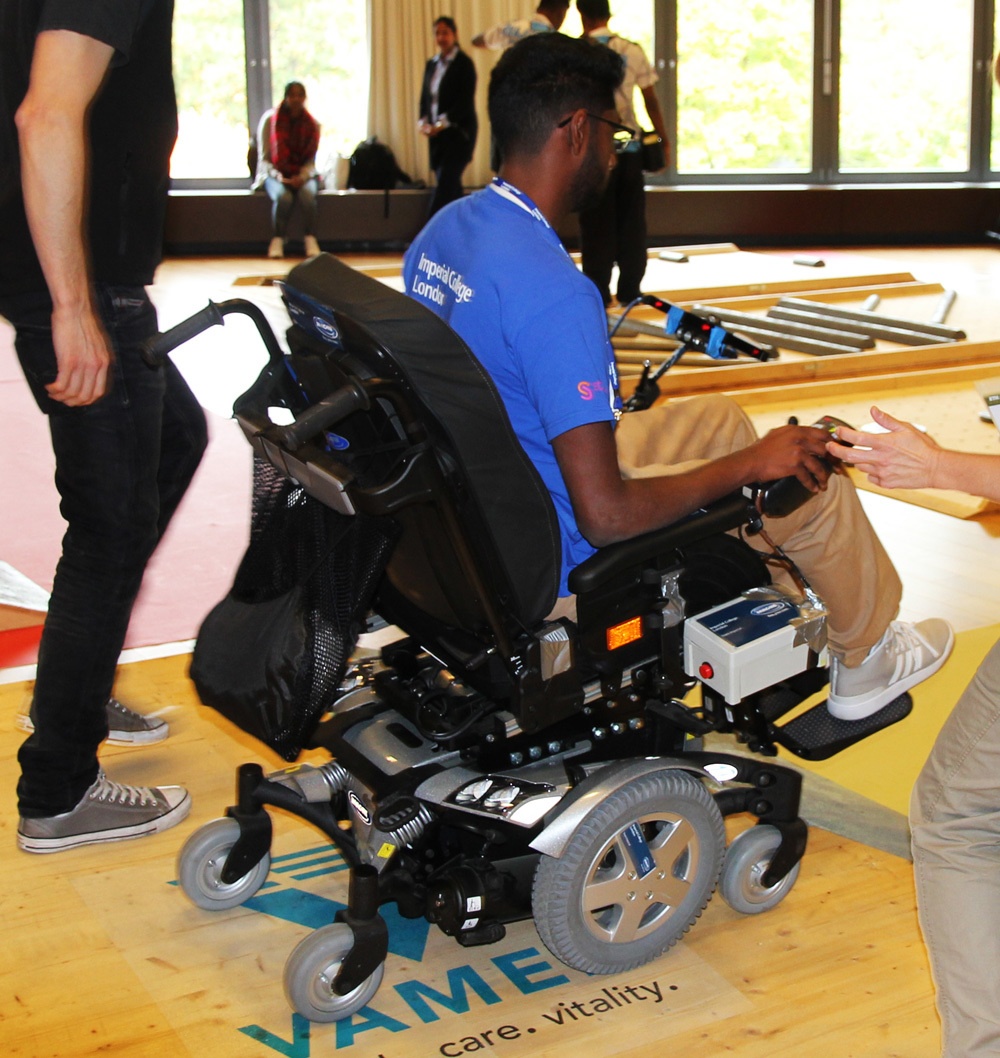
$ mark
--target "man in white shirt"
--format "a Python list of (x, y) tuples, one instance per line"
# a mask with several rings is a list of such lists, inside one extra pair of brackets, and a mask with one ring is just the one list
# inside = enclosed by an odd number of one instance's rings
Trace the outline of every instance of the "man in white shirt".
[(496, 25), (474, 37), (471, 43), (477, 47), (488, 48), (492, 50), (504, 50), (525, 37), (541, 33), (556, 32), (562, 25), (569, 8), (569, 0), (541, 0), (534, 15), (530, 17)]

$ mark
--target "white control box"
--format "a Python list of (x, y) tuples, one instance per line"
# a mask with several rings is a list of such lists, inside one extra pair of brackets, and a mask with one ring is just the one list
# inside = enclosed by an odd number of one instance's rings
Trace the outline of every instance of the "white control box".
[(803, 671), (808, 667), (810, 649), (806, 641), (796, 644), (797, 628), (790, 623), (801, 616), (799, 607), (791, 600), (740, 598), (715, 607), (687, 620), (684, 627), (684, 665), (687, 675), (698, 679), (721, 695), (728, 704), (735, 705), (747, 696)]

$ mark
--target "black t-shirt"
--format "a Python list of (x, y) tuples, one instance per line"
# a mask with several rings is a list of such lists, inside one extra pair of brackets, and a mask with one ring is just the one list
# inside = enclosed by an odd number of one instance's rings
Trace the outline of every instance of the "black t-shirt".
[[(33, 246), (23, 209), (15, 112), (26, 94), (35, 39), (44, 30), (68, 29), (110, 45), (116, 50), (108, 76), (91, 109), (88, 231), (94, 280), (106, 284), (143, 285), (150, 283), (160, 259), (170, 157), (178, 126), (172, 74), (171, 43), (173, 0), (0, 0), (0, 179), (0, 297), (46, 289), (45, 283)], [(51, 165), (60, 165), (60, 159), (52, 156)]]

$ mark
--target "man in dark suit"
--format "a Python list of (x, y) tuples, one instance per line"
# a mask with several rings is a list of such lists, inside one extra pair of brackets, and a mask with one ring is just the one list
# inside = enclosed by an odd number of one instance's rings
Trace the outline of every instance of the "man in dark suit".
[(438, 54), (427, 62), (421, 91), (419, 129), (429, 140), (430, 165), (435, 174), (436, 188), (430, 207), (430, 216), (452, 201), (463, 196), (462, 173), (471, 159), (478, 130), (478, 121), (475, 109), (476, 69), (471, 59), (458, 46), (456, 22), (451, 17), (441, 15), (433, 25)]

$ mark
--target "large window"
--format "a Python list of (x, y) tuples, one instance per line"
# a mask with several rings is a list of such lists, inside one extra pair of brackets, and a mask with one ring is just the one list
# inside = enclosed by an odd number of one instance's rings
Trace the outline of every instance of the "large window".
[(840, 167), (844, 172), (964, 172), (970, 165), (970, 97), (972, 82), (973, 0), (948, 0), (946, 18), (939, 0), (841, 0)]
[(799, 0), (771, 0), (767, 3), (749, 3), (745, 0), (714, 0), (713, 4), (688, 1), (677, 4), (677, 168), (688, 173), (808, 172), (812, 167), (812, 89), (813, 17), (810, 4)]
[(657, 56), (666, 71), (663, 100), (676, 137), (676, 171), (666, 178), (680, 183), (801, 181), (844, 182), (933, 179), (990, 179), (1000, 167), (1000, 107), (990, 81), (990, 58), (995, 42), (993, 0), (854, 0), (660, 0), (656, 4)]
[(368, 43), (366, 0), (342, 0), (322, 5), (310, 0), (175, 0), (174, 31), (174, 70), (179, 112), (179, 136), (171, 161), (171, 177), (183, 186), (189, 181), (230, 183), (249, 180), (248, 149), (261, 112), (280, 102), (285, 84), (293, 79), (305, 83), (308, 106), (322, 128), (318, 166), (330, 169), (338, 153), (349, 153), (365, 135), (367, 121)]
[[(940, 179), (989, 180), (1000, 174), (1000, 93), (990, 76), (1000, 14), (996, 0), (817, 0), (613, 0), (611, 28), (643, 45), (660, 75), (658, 90), (672, 144), (672, 169), (661, 180), (678, 183), (855, 182)], [(248, 137), (261, 113), (278, 101), (285, 82), (295, 79), (306, 84), (309, 108), (323, 127), (319, 164), (328, 168), (337, 154), (348, 154), (366, 134), (369, 69), (368, 0), (175, 0), (175, 71), (180, 109), (180, 134), (171, 173), (180, 184), (246, 181)], [(578, 35), (582, 28), (575, 6), (571, 7), (562, 32)], [(643, 121), (645, 109), (637, 98), (636, 113)]]
[(292, 80), (302, 81), (307, 89), (307, 107), (322, 127), (320, 151), (317, 161), (321, 171), (329, 168), (338, 153), (349, 155), (366, 133), (369, 71), (365, 3), (353, 0), (319, 4), (312, 0), (269, 0), (270, 48), (274, 104), (279, 103), (285, 84)]
[(173, 49), (174, 53), (174, 72), (179, 114), (179, 135), (171, 160), (171, 175), (175, 178), (234, 178), (247, 176), (248, 119), (243, 0), (175, 0)]

